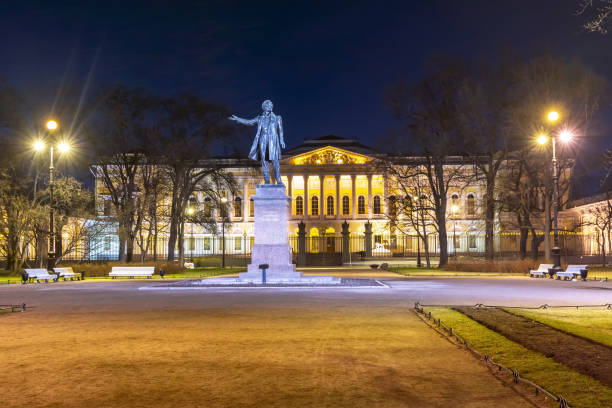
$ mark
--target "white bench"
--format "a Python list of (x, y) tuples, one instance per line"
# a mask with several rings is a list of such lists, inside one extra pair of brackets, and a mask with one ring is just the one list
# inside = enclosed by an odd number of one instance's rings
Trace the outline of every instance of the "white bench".
[(25, 269), (26, 274), (27, 272), (28, 277), (28, 281), (35, 279), (37, 283), (41, 280), (48, 282), (50, 281), (48, 280), (57, 280), (57, 276), (54, 274), (49, 274), (48, 270), (43, 268), (37, 268), (33, 269)]
[(59, 278), (63, 278), (65, 282), (66, 279), (74, 280), (74, 278), (80, 279), (79, 278), (76, 273), (75, 274), (73, 270), (70, 266), (65, 268), (55, 268), (53, 269), (54, 271), (57, 275), (59, 281)]
[(568, 265), (568, 266), (565, 272), (563, 271), (559, 271), (556, 273), (557, 279), (560, 279), (561, 277), (565, 280), (570, 279), (572, 279), (576, 276), (581, 276), (581, 270), (586, 269), (587, 269), (587, 265)]
[(117, 277), (129, 277), (133, 279), (135, 277), (146, 277), (150, 279), (154, 272), (155, 266), (133, 267), (120, 266), (116, 267), (112, 267), (112, 271), (108, 275), (114, 279)]
[(540, 277), (545, 278), (547, 273), (550, 268), (553, 268), (553, 264), (540, 264), (537, 270), (530, 270), (530, 277)]

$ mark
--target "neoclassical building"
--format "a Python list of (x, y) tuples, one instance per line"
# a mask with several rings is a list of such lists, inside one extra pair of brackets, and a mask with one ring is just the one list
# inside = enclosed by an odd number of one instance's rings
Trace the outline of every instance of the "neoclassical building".
[[(418, 246), (416, 234), (402, 233), (390, 227), (388, 215), (390, 203), (397, 192), (393, 190), (393, 184), (375, 162), (387, 156), (361, 144), (356, 140), (330, 135), (314, 139), (306, 140), (300, 145), (284, 152), (281, 164), (282, 181), (291, 200), (291, 214), (287, 233), (291, 236), (297, 236), (299, 223), (304, 222), (308, 239), (307, 252), (339, 252), (339, 238), (343, 223), (347, 222), (351, 237), (351, 252), (363, 250), (363, 238), (367, 223), (371, 225), (374, 252), (383, 255), (392, 252), (414, 252)], [(221, 159), (238, 182), (238, 193), (227, 199), (231, 202), (230, 224), (225, 231), (225, 250), (234, 254), (248, 253), (253, 240), (254, 214), (253, 198), (257, 184), (263, 183), (258, 162), (246, 159)], [(479, 182), (474, 182), (470, 185), (453, 188), (449, 191), (449, 210), (447, 227), (449, 234), (449, 251), (480, 252), (484, 250), (484, 224), (480, 207), (483, 185)], [(201, 226), (187, 224), (185, 228), (185, 253), (200, 256), (219, 252), (219, 237), (206, 232)], [(96, 203), (99, 215), (103, 215), (110, 203), (106, 199), (101, 178), (96, 178)], [(96, 246), (96, 252), (92, 257), (109, 257), (116, 248), (117, 237), (106, 238), (104, 244)], [(208, 197), (196, 191), (192, 199), (192, 206), (204, 206)], [(430, 251), (436, 252), (437, 239), (432, 233)], [(164, 248), (165, 236), (161, 233), (158, 239), (160, 248)]]

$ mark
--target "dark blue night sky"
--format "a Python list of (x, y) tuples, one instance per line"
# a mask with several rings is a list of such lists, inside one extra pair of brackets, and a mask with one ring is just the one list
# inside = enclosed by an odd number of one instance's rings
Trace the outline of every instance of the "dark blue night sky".
[(85, 1), (13, 2), (4, 3), (0, 17), (0, 76), (17, 87), (40, 90), (40, 102), (53, 104), (53, 96), (66, 84), (87, 90), (88, 95), (103, 85), (120, 83), (147, 88), (166, 95), (190, 90), (205, 99), (224, 103), (241, 116), (255, 115), (263, 98), (273, 99), (276, 112), (283, 115), (289, 145), (297, 145), (302, 139), (332, 134), (359, 139), (366, 144), (376, 145), (377, 140), (393, 123), (383, 104), (382, 95), (385, 88), (399, 78), (418, 79), (424, 59), (434, 53), (451, 53), (470, 58), (489, 58), (506, 47), (526, 56), (549, 53), (580, 58), (598, 72), (612, 79), (612, 35), (588, 34), (581, 29), (582, 19), (574, 15), (579, 0), (448, 1), (390, 2), (368, 1), (336, 2), (215, 2), (174, 0), (138, 2), (121, 1), (89, 2)]

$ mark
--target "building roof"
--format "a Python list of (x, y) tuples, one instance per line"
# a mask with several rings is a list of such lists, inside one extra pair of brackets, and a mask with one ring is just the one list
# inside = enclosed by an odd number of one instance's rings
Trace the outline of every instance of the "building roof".
[(355, 139), (350, 139), (341, 137), (334, 135), (327, 135), (317, 138), (304, 140), (302, 144), (288, 149), (282, 154), (285, 156), (292, 156), (300, 154), (327, 146), (332, 146), (337, 147), (357, 153), (368, 155), (379, 155), (379, 152), (371, 148), (360, 143)]

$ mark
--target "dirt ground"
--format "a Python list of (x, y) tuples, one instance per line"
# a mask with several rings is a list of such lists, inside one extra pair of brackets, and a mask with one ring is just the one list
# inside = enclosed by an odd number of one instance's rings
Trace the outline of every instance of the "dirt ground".
[(0, 296), (23, 299), (36, 307), (27, 312), (0, 315), (0, 407), (406, 407), (518, 407), (532, 405), (489, 373), (485, 367), (463, 350), (449, 343), (417, 319), (411, 311), (412, 302), (391, 296), (372, 296), (351, 291), (338, 298), (323, 291), (243, 292), (170, 292), (137, 291), (137, 283), (80, 284), (51, 285), (0, 292)]
[(455, 309), (529, 349), (540, 353), (579, 372), (590, 376), (612, 387), (612, 348), (607, 346), (560, 331), (538, 322), (495, 308), (474, 308), (459, 307)]

